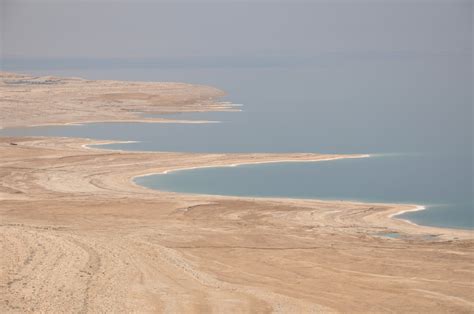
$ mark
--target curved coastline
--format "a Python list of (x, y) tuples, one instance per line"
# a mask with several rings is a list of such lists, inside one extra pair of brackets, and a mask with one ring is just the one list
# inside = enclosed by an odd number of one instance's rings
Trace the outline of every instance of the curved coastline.
[[(300, 161), (294, 160), (262, 161), (254, 162), (236, 163), (225, 165), (214, 166), (214, 165), (207, 166), (205, 165), (201, 166), (178, 168), (176, 169), (164, 170), (160, 172), (154, 172), (133, 176), (131, 180), (133, 184), (142, 187), (153, 190), (162, 191), (158, 189), (154, 189), (138, 183), (135, 181), (138, 178), (156, 175), (163, 175), (175, 172), (198, 169), (213, 168), (218, 168), (237, 167), (243, 165), (268, 164), (273, 163), (311, 163), (336, 160), (347, 159), (370, 158), (378, 154), (361, 154), (359, 155), (354, 155), (334, 157), (330, 157), (326, 159), (308, 160)], [(402, 204), (414, 207), (410, 209), (405, 209), (395, 212), (386, 214), (388, 218), (405, 222), (418, 227), (433, 227), (426, 225), (418, 224), (408, 219), (396, 217), (406, 213), (427, 210), (427, 206), (418, 204)], [(210, 194), (206, 194), (196, 193), (200, 195), (224, 197), (258, 198), (271, 199), (292, 199), (297, 200), (301, 198), (281, 197), (283, 198), (275, 197), (261, 197), (239, 196), (232, 195)], [(368, 202), (356, 200), (344, 200), (350, 202), (364, 203), (367, 204)], [(197, 194), (195, 193), (187, 193), (171, 191), (167, 191), (169, 192), (181, 194)], [(322, 201), (320, 199), (308, 198), (308, 200)], [(453, 228), (441, 227), (437, 228), (449, 229)], [(392, 203), (384, 203), (387, 204), (394, 204)], [(123, 141), (118, 143), (124, 143)]]
[[(280, 312), (284, 313), (335, 312), (366, 312), (374, 309), (374, 299), (381, 305), (374, 310), (414, 312), (430, 312), (434, 307), (443, 312), (470, 312), (474, 303), (471, 280), (474, 245), (471, 232), (413, 225), (387, 216), (414, 207), (410, 205), (385, 204), (293, 199), (266, 199), (174, 193), (152, 190), (134, 183), (133, 178), (148, 174), (192, 167), (249, 164), (257, 162), (302, 162), (328, 159), (330, 155), (304, 154), (222, 154), (120, 151), (87, 146), (106, 142), (89, 139), (58, 137), (0, 137), (0, 187), (1, 247), (5, 249), (0, 278), (0, 293), (6, 298), (0, 305), (0, 312), (110, 312), (156, 312), (162, 310), (179, 313), (226, 312)], [(401, 240), (384, 239), (376, 234), (395, 231), (404, 234)], [(29, 125), (32, 120), (26, 117), (22, 124)], [(426, 239), (432, 233), (438, 237)]]
[[(188, 120), (160, 118), (148, 118), (144, 119), (137, 116), (137, 112), (129, 112), (125, 111), (123, 116), (116, 116), (112, 119), (87, 120), (83, 119), (68, 117), (68, 122), (54, 122), (26, 123), (26, 127), (48, 126), (61, 125), (82, 125), (90, 123), (110, 122), (111, 123), (133, 122), (146, 123), (220, 123), (220, 121), (198, 120)], [(203, 89), (211, 97), (205, 98), (206, 106), (192, 109), (183, 111), (176, 108), (168, 113), (210, 112), (225, 112), (240, 111), (241, 104), (237, 104), (227, 101), (215, 101), (215, 98), (220, 98), (226, 94), (222, 91), (211, 87), (199, 85), (189, 85), (178, 83), (166, 83), (171, 85), (175, 84), (181, 87)], [(309, 162), (326, 161), (349, 158), (359, 158), (376, 157), (384, 154), (361, 154), (359, 155), (350, 157), (346, 156), (314, 160), (273, 160), (253, 162), (237, 163), (226, 165), (220, 165), (217, 167), (235, 167), (240, 165), (249, 164), (277, 163), (288, 162)], [(136, 143), (140, 141), (124, 141), (117, 140), (113, 141), (102, 141), (96, 144), (83, 144), (82, 148), (94, 150), (113, 151), (132, 153), (153, 153), (149, 151), (137, 151), (121, 149), (110, 149), (102, 146), (110, 144), (127, 143)], [(130, 89), (129, 82), (113, 81), (95, 81), (100, 90), (105, 87), (110, 88), (121, 88)], [(424, 226), (415, 223), (409, 220), (396, 217), (406, 212), (422, 210), (426, 210), (426, 207), (421, 205), (414, 205), (415, 207), (409, 210), (403, 210), (397, 213), (390, 214), (389, 218), (398, 220), (418, 226)], [(87, 82), (89, 88), (91, 81), (74, 78), (56, 78), (70, 84), (72, 89), (75, 90)], [(158, 174), (164, 174), (178, 171), (189, 170), (199, 168), (213, 168), (217, 166), (213, 165), (207, 166), (204, 165), (195, 167), (183, 167), (175, 169), (166, 170), (162, 172), (145, 174), (136, 177)], [(29, 76), (10, 73), (0, 72), (1, 75), (30, 78)], [(148, 88), (155, 83), (139, 83), (135, 82), (134, 84), (142, 84)], [(0, 129), (12, 128), (18, 126), (0, 126)], [(99, 100), (103, 96), (96, 96)], [(203, 101), (201, 96), (199, 96), (200, 101)], [(147, 110), (141, 113), (151, 112)], [(94, 139), (90, 138), (91, 141), (97, 141)], [(144, 109), (150, 109), (145, 106)], [(94, 146), (101, 146), (103, 147), (92, 147)]]
[(424, 205), (415, 205), (415, 207), (413, 209), (403, 210), (399, 212), (390, 214), (388, 217), (391, 218), (400, 220), (418, 226), (423, 226), (407, 219), (399, 218), (396, 217), (406, 213), (411, 212), (421, 211), (429, 209)]
[[(157, 172), (149, 172), (129, 177), (132, 185), (151, 190), (161, 192), (161, 190), (146, 187), (135, 182), (135, 178), (157, 175), (169, 174), (173, 172), (197, 169), (206, 168), (237, 167), (241, 165), (266, 164), (277, 163), (308, 163), (346, 159), (370, 158), (383, 156), (383, 154), (350, 154), (333, 157), (309, 159), (310, 160), (297, 160), (291, 159), (275, 160), (253, 161), (215, 165), (206, 165), (187, 167), (181, 167), (173, 169), (169, 169)], [(422, 229), (427, 228), (432, 228), (455, 232), (460, 230), (471, 231), (467, 229), (455, 229), (447, 227), (437, 227), (428, 225), (418, 224), (408, 219), (396, 217), (408, 212), (427, 210), (426, 206), (418, 204), (394, 203), (387, 203), (371, 202), (356, 200), (344, 200), (344, 202), (362, 204), (374, 204), (410, 206), (410, 209), (402, 209), (394, 212), (388, 211), (386, 217), (395, 221), (399, 221)], [(133, 143), (138, 143), (141, 141), (100, 140), (89, 138), (81, 138), (94, 143), (81, 144), (80, 148), (91, 150), (138, 154), (173, 153), (164, 151), (147, 151), (116, 149), (109, 149), (105, 147), (93, 147), (96, 146), (105, 146), (110, 144)], [(255, 197), (227, 195), (186, 193), (167, 191), (168, 192), (184, 195), (188, 194), (213, 197), (250, 199), (297, 200), (303, 200), (299, 198), (277, 197)], [(336, 200), (323, 200), (315, 198), (302, 199), (304, 200), (323, 201), (331, 202)], [(122, 121), (114, 121), (119, 123)], [(48, 137), (40, 137), (47, 139)]]
[[(133, 185), (157, 191), (161, 191), (162, 190), (150, 188), (135, 182), (136, 178), (158, 175), (162, 175), (180, 171), (210, 168), (216, 168), (237, 167), (243, 165), (268, 164), (275, 163), (308, 163), (346, 159), (370, 158), (383, 156), (383, 154), (360, 154), (354, 155), (352, 154), (347, 156), (329, 157), (325, 159), (305, 160), (274, 160), (250, 162), (237, 163), (218, 165), (207, 165), (188, 167), (183, 167), (179, 168), (147, 173), (133, 176), (130, 179)], [(465, 230), (469, 231), (469, 229), (456, 229), (448, 227), (442, 227), (419, 224), (408, 219), (397, 217), (409, 212), (428, 210), (426, 205), (417, 204), (395, 203), (383, 203), (381, 204), (404, 205), (412, 206), (410, 209), (403, 209), (399, 211), (386, 213), (388, 218), (406, 223), (418, 227), (422, 228), (426, 227), (431, 228), (439, 228), (453, 230)], [(84, 144), (80, 146), (86, 149), (108, 151), (113, 151), (131, 153), (164, 153), (159, 151), (147, 151), (116, 149), (108, 149), (105, 147), (93, 147), (96, 146), (102, 146), (112, 144), (139, 143), (141, 141), (108, 141), (91, 144)], [(206, 194), (196, 193), (199, 195), (223, 197), (230, 197), (249, 198), (249, 196), (242, 196), (211, 194)], [(345, 201), (354, 203), (369, 204), (374, 202), (361, 201), (359, 200), (345, 200)], [(290, 199), (297, 200), (301, 198), (291, 198), (285, 197), (281, 198), (275, 197), (264, 197), (264, 199)], [(195, 193), (189, 193), (166, 191), (179, 194), (197, 194)], [(308, 198), (308, 200), (323, 201), (322, 199)], [(96, 139), (88, 138), (88, 140), (97, 141)], [(250, 197), (254, 199), (260, 197)], [(324, 200), (328, 201), (332, 200)]]
[[(160, 190), (147, 187), (143, 185), (136, 183), (135, 179), (148, 176), (169, 174), (174, 172), (198, 169), (236, 167), (243, 165), (268, 164), (275, 163), (308, 163), (337, 160), (346, 159), (354, 159), (380, 157), (385, 154), (377, 153), (375, 154), (351, 154), (347, 156), (329, 157), (325, 159), (305, 160), (274, 160), (250, 162), (227, 164), (215, 166), (216, 165), (206, 165), (190, 167), (185, 167), (137, 175), (130, 178), (133, 184), (142, 187), (153, 190), (160, 191)], [(417, 204), (395, 203), (383, 203), (386, 204), (393, 204), (410, 205), (412, 208), (389, 213), (387, 215), (388, 218), (400, 221), (419, 227), (434, 227), (434, 226), (419, 224), (408, 219), (397, 217), (409, 212), (428, 210), (426, 205)], [(108, 149), (105, 147), (93, 147), (96, 146), (104, 146), (114, 144), (139, 143), (141, 141), (125, 141), (116, 140), (112, 141), (106, 141), (95, 144), (83, 144), (81, 147), (94, 150), (113, 151), (132, 153), (164, 153), (160, 151), (144, 151), (136, 150), (114, 149)], [(201, 195), (227, 197), (235, 197), (248, 198), (248, 196), (220, 195), (220, 194), (197, 194)], [(374, 202), (369, 202), (357, 200), (344, 200), (350, 202), (364, 203), (366, 204)], [(435, 228), (458, 230), (453, 228), (436, 226)], [(171, 192), (181, 194), (196, 194), (194, 193), (187, 193), (168, 191)], [(280, 199), (277, 197), (264, 197), (268, 199)], [(87, 138), (88, 140), (97, 141), (96, 139), (91, 138)], [(321, 201), (321, 199), (307, 198), (314, 200)], [(289, 198), (297, 200), (300, 198)], [(468, 229), (458, 229), (461, 230), (470, 230)], [(287, 197), (283, 197), (282, 199), (287, 199)]]

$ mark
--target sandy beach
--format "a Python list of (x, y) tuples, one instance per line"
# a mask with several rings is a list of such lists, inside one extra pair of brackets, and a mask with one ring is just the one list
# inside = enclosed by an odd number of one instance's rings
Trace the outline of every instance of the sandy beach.
[[(472, 312), (474, 308), (474, 243), (472, 231), (420, 226), (392, 217), (398, 213), (417, 209), (417, 205), (265, 198), (246, 198), (172, 193), (153, 190), (134, 184), (133, 177), (193, 168), (274, 162), (319, 161), (343, 158), (361, 158), (367, 155), (293, 154), (220, 154), (112, 151), (93, 147), (110, 142), (88, 139), (36, 137), (0, 137), (0, 243), (2, 254), (0, 273), (0, 312), (125, 312), (220, 313), (265, 312), (288, 313), (337, 312)], [(140, 112), (158, 113), (200, 111), (233, 110), (232, 105), (217, 101), (224, 93), (212, 87), (175, 83), (100, 81), (0, 73), (0, 127), (16, 127), (43, 124), (81, 123), (89, 121), (138, 121)], [(383, 233), (398, 233), (399, 239), (383, 237)]]

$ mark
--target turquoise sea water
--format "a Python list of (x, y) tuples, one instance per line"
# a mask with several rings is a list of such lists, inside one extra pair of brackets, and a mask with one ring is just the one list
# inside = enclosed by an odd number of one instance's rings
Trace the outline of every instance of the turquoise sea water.
[(149, 187), (182, 192), (255, 196), (272, 196), (412, 203), (428, 206), (428, 210), (404, 214), (403, 217), (420, 224), (459, 228), (473, 228), (472, 149), (472, 76), (469, 56), (417, 55), (391, 55), (363, 56), (322, 56), (309, 59), (274, 59), (264, 64), (252, 59), (236, 60), (231, 58), (214, 60), (187, 59), (183, 62), (162, 59), (133, 62), (122, 60), (111, 63), (71, 60), (41, 62), (37, 60), (6, 62), (6, 69), (36, 74), (79, 76), (94, 79), (112, 79), (158, 81), (182, 81), (216, 86), (229, 93), (225, 100), (244, 105), (242, 112), (184, 114), (170, 117), (223, 121), (218, 124), (93, 123), (81, 126), (44, 127), (2, 130), (0, 135), (31, 135), (70, 136), (117, 140), (139, 141), (135, 143), (108, 145), (108, 148), (131, 150), (212, 152), (305, 152), (328, 153), (373, 153), (375, 158), (332, 161), (315, 163), (288, 163), (247, 165), (231, 168), (211, 168), (174, 172), (169, 174), (137, 178), (137, 182)]
[(450, 182), (441, 179), (442, 173), (433, 173), (432, 168), (446, 161), (442, 158), (434, 160), (422, 155), (384, 155), (367, 159), (353, 159), (317, 162), (313, 163), (275, 163), (252, 165), (243, 165), (236, 167), (205, 168), (173, 172), (166, 174), (139, 177), (134, 180), (139, 184), (162, 190), (192, 193), (264, 197), (284, 197), (366, 201), (373, 202), (399, 202), (425, 205), (429, 210), (407, 213), (400, 216), (420, 224), (459, 228), (472, 228), (472, 202), (462, 202), (463, 197), (469, 194), (469, 179), (458, 182), (459, 186), (452, 186)]

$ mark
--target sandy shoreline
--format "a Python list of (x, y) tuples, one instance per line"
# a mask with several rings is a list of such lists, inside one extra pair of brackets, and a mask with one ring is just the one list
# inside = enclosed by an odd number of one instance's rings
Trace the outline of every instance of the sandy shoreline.
[[(358, 158), (362, 155), (282, 154), (220, 154), (117, 151), (90, 147), (110, 142), (73, 138), (25, 137), (0, 137), (0, 249), (3, 253), (0, 268), (0, 312), (130, 312), (215, 313), (270, 312), (293, 313), (326, 312), (448, 312), (470, 313), (474, 308), (474, 243), (472, 231), (420, 226), (395, 218), (398, 213), (415, 209), (415, 205), (291, 199), (217, 196), (173, 193), (153, 190), (134, 184), (133, 178), (152, 173), (168, 173), (178, 169), (223, 166), (269, 162), (311, 162), (349, 157)], [(171, 83), (144, 83), (52, 78), (48, 79), (1, 73), (0, 125), (9, 127), (42, 123), (85, 122), (96, 110), (101, 119), (127, 120), (131, 118), (130, 110), (169, 112), (217, 110), (212, 98), (224, 94), (214, 88)], [(401, 234), (399, 239), (382, 239), (379, 234), (394, 232)], [(57, 98), (50, 100), (51, 91), (56, 91)]]
[[(161, 172), (153, 172), (135, 176), (131, 178), (131, 182), (136, 185), (141, 186), (134, 181), (137, 178), (170, 173), (189, 170), (207, 168), (232, 167), (237, 167), (243, 165), (268, 164), (273, 163), (288, 163), (295, 162), (299, 163), (327, 161), (345, 159), (371, 158), (371, 154), (354, 154), (354, 155), (331, 157), (325, 159), (307, 160), (283, 160), (273, 161), (271, 160), (255, 162), (249, 162), (215, 166), (210, 166), (204, 165), (195, 167), (177, 168), (178, 169), (165, 170)], [(407, 219), (399, 218), (395, 217), (408, 212), (427, 210), (426, 206), (413, 204), (410, 209), (404, 209), (394, 213), (387, 214), (388, 218), (396, 219), (416, 226), (423, 227), (423, 225), (420, 225)], [(131, 143), (137, 143), (140, 141), (109, 141), (98, 144), (87, 144), (80, 146), (88, 149), (107, 150), (106, 148), (95, 148), (90, 146), (100, 146), (112, 144)], [(210, 197), (214, 196), (223, 197), (235, 197), (230, 195), (203, 194)], [(112, 151), (131, 152), (135, 152), (144, 153), (144, 151), (132, 151), (112, 149)], [(266, 197), (262, 199), (286, 199), (284, 198)], [(365, 203), (356, 200), (348, 200), (345, 202), (350, 202)], [(249, 197), (255, 199), (259, 197)], [(248, 197), (241, 197), (242, 198), (250, 198)], [(297, 200), (299, 198), (293, 198)]]
[(427, 210), (427, 207), (423, 205), (416, 205), (415, 207), (411, 209), (405, 210), (395, 213), (390, 214), (388, 217), (398, 219), (418, 226), (418, 224), (406, 219), (396, 218), (394, 217), (401, 215), (405, 213), (412, 212)]
[[(370, 158), (372, 154), (356, 154), (348, 156), (330, 157), (325, 159), (309, 160), (284, 160), (274, 161), (270, 160), (257, 162), (251, 162), (214, 166), (207, 166), (205, 165), (196, 167), (176, 168), (178, 169), (165, 170), (161, 172), (153, 172), (132, 177), (131, 182), (136, 185), (141, 186), (135, 182), (136, 178), (170, 173), (179, 171), (183, 171), (197, 169), (208, 168), (231, 167), (237, 167), (241, 165), (270, 164), (268, 163), (288, 163), (295, 162), (299, 163), (327, 161), (344, 159), (361, 158)], [(416, 226), (423, 227), (423, 225), (420, 225), (407, 219), (399, 218), (395, 217), (408, 212), (427, 210), (427, 208), (423, 205), (412, 204), (410, 209), (404, 209), (394, 213), (387, 214), (388, 218), (396, 219)], [(103, 147), (99, 148), (95, 148), (91, 146), (100, 146), (112, 144), (137, 143), (140, 141), (108, 141), (97, 144), (87, 144), (80, 146), (89, 149), (106, 150), (108, 149)], [(142, 153), (146, 151), (132, 151), (113, 149), (109, 149), (113, 151), (130, 152), (138, 152)], [(234, 197), (229, 195), (204, 194), (208, 196), (229, 197)], [(365, 203), (356, 200), (347, 200), (347, 202)], [(264, 197), (267, 199), (284, 199), (286, 198)], [(246, 198), (245, 196), (240, 198)], [(251, 197), (255, 199), (257, 197)]]
[[(205, 168), (230, 167), (236, 167), (242, 165), (267, 164), (270, 163), (278, 163), (299, 162), (297, 163), (326, 161), (357, 158), (369, 158), (376, 155), (368, 154), (353, 154), (355, 155), (347, 156), (332, 157), (325, 159), (314, 160), (296, 161), (292, 160), (270, 161), (253, 162), (215, 166), (210, 166), (202, 165), (204, 166), (182, 168), (167, 170), (160, 172), (154, 172), (140, 175), (130, 178), (131, 182), (136, 185), (141, 186), (135, 182), (136, 178), (149, 176), (162, 174), (166, 174), (174, 172)], [(394, 219), (405, 222), (418, 227), (427, 227), (406, 219), (396, 217), (408, 212), (427, 210), (427, 206), (416, 204), (412, 204), (410, 209), (403, 209), (397, 212), (387, 214), (388, 218)], [(100, 146), (112, 144), (137, 143), (140, 141), (106, 141), (99, 144), (85, 144), (81, 146), (87, 149), (108, 150), (105, 147), (97, 148), (91, 146)], [(143, 153), (146, 151), (131, 151), (114, 149), (110, 149), (111, 151), (130, 152), (139, 152)], [(208, 196), (229, 197), (234, 197), (229, 195), (204, 194)], [(356, 200), (346, 200), (349, 202), (366, 203)], [(279, 199), (272, 197), (266, 197), (266, 199)], [(446, 228), (442, 229), (448, 229), (455, 230), (457, 229)]]
[(363, 158), (368, 158), (371, 156), (367, 154), (362, 154), (360, 155), (353, 155), (333, 157), (329, 157), (320, 159), (298, 161), (300, 160), (280, 160), (276, 161), (270, 160), (254, 162), (237, 163), (233, 164), (218, 166), (205, 166), (205, 165), (197, 167), (179, 168), (156, 173), (151, 173), (134, 177), (132, 180), (136, 179), (134, 178), (149, 176), (159, 174), (166, 174), (174, 172), (205, 168), (231, 167), (237, 167), (243, 165), (267, 164), (272, 163), (290, 163), (294, 162), (301, 163), (327, 161), (344, 159)]

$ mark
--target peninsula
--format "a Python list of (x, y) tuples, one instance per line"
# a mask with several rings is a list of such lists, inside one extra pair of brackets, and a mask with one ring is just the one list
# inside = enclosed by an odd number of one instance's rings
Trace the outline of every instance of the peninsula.
[[(366, 155), (290, 154), (220, 154), (116, 151), (92, 148), (104, 140), (43, 137), (0, 137), (0, 288), (0, 312), (167, 312), (193, 313), (277, 312), (284, 313), (338, 312), (429, 312), (433, 311), (468, 313), (474, 310), (474, 243), (472, 231), (419, 226), (393, 217), (396, 213), (414, 209), (417, 205), (397, 204), (374, 204), (338, 201), (231, 197), (183, 194), (151, 190), (134, 184), (133, 177), (185, 168), (282, 161), (315, 161), (339, 158), (360, 158)], [(55, 124), (72, 124), (103, 121), (170, 122), (162, 118), (144, 119), (142, 113), (157, 113), (235, 110), (232, 106), (217, 99), (225, 94), (216, 88), (178, 83), (95, 81), (76, 78), (42, 77), (0, 72), (0, 128)], [(390, 233), (397, 233), (397, 240), (383, 236)]]

